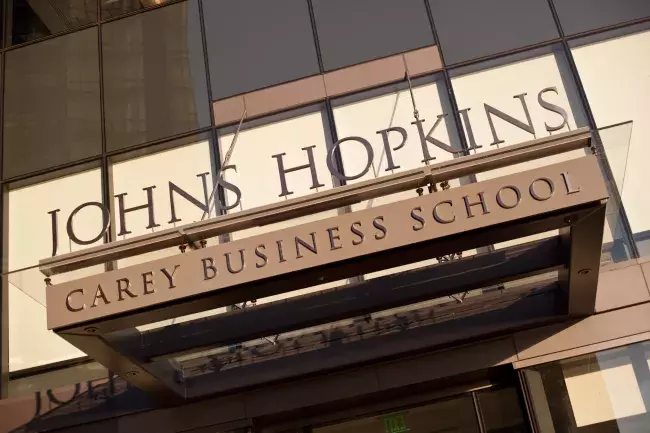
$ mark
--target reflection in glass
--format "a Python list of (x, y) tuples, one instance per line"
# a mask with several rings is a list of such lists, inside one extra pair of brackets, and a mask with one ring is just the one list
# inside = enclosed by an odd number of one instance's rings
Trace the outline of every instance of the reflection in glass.
[(171, 0), (101, 0), (101, 18), (104, 20), (114, 17), (148, 8), (157, 6), (165, 3)]
[(529, 431), (522, 412), (520, 408), (519, 397), (515, 387), (477, 392), (478, 401), (486, 433), (525, 433)]
[(5, 57), (6, 62), (4, 120), (4, 142), (3, 177), (8, 178), (101, 154), (101, 141), (97, 29), (93, 28), (55, 38), (8, 52)]
[(624, 347), (605, 351), (540, 366), (524, 371), (529, 386), (533, 405), (541, 433), (568, 432), (586, 432), (637, 433), (646, 432), (650, 421), (648, 410), (650, 406), (650, 345), (645, 342)]
[[(68, 234), (66, 222), (70, 219), (73, 234), (82, 240), (94, 239), (102, 230), (102, 212), (92, 208), (83, 209), (70, 218), (71, 213), (81, 204), (87, 202), (101, 202), (101, 177), (99, 168), (37, 184), (10, 190), (8, 194), (8, 249), (5, 253), (8, 257), (6, 281), (9, 288), (9, 367), (12, 372), (81, 356), (81, 352), (47, 329), (46, 318), (44, 277), (37, 268), (38, 261), (51, 256), (53, 251), (52, 216), (56, 215), (57, 229), (56, 246), (57, 254), (62, 254), (101, 244), (101, 239), (88, 245), (81, 245), (72, 241)], [(52, 277), (52, 284), (103, 272), (103, 266), (95, 266), (75, 272)]]
[(9, 8), (11, 15), (11, 37), (8, 44), (19, 44), (79, 27), (97, 21), (97, 0), (9, 0)]
[(210, 125), (207, 85), (199, 21), (197, 2), (195, 0), (173, 5), (108, 23), (102, 26), (102, 42), (107, 149), (112, 150), (119, 149), (192, 131)]
[[(648, 96), (650, 92), (650, 56), (646, 55), (650, 41), (650, 30), (621, 37), (617, 34), (612, 35), (612, 39), (575, 47), (571, 50), (597, 125), (601, 128), (622, 123), (629, 123), (628, 131), (621, 130), (620, 134), (630, 133), (628, 153), (626, 159), (624, 185), (618, 184), (627, 216), (640, 252), (642, 256), (650, 254), (650, 220), (647, 216), (650, 212), (650, 196), (647, 191), (647, 186), (650, 179), (647, 162), (650, 158), (650, 147), (647, 142), (650, 135), (650, 100)], [(621, 157), (606, 151), (610, 165), (619, 166)], [(579, 40), (576, 45), (585, 43)]]

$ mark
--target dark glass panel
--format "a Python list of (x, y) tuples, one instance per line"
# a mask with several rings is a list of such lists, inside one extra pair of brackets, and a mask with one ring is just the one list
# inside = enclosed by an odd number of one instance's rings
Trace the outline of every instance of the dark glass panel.
[(168, 6), (105, 24), (102, 28), (103, 67), (105, 92), (105, 128), (108, 151), (114, 150), (191, 131), (210, 125), (207, 84), (201, 37), (197, 1), (190, 1)]
[(11, 36), (8, 44), (18, 44), (79, 27), (97, 21), (97, 0), (8, 0), (8, 6), (10, 10), (11, 23)]
[(11, 51), (6, 54), (5, 108), (4, 119), (4, 179), (90, 157), (101, 153), (100, 109), (97, 30), (92, 28)]
[(618, 24), (625, 22), (650, 16), (650, 1), (646, 0), (600, 0), (596, 2), (593, 0), (553, 0), (564, 32), (569, 35)]
[(433, 17), (446, 64), (453, 64), (523, 47), (553, 39), (559, 36), (547, 0), (428, 0), (431, 6)]
[(158, 6), (171, 0), (100, 0), (101, 4), (101, 16), (103, 20), (148, 8)]
[(313, 5), (321, 51), (325, 70), (331, 70), (431, 45), (434, 41), (424, 2), (417, 0), (314, 0)]
[(204, 0), (204, 9), (207, 45), (213, 95), (215, 100), (319, 73), (319, 69), (308, 6), (306, 0), (278, 0), (270, 1), (248, 0)]
[(527, 433), (528, 429), (522, 412), (520, 406), (520, 402), (517, 390), (513, 387), (484, 391), (477, 394), (486, 433)]

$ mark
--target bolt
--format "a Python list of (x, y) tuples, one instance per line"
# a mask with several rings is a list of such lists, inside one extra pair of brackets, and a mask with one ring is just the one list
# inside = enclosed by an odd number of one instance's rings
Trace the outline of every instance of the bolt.
[(583, 269), (578, 272), (579, 275), (586, 275), (590, 273), (591, 271), (591, 269)]
[(126, 377), (134, 377), (138, 375), (139, 373), (136, 371), (129, 371), (126, 373)]
[(92, 327), (92, 326), (84, 329), (85, 332), (88, 333), (94, 333), (98, 332), (99, 329), (96, 327)]
[(207, 241), (205, 240), (200, 240), (200, 244), (201, 248), (205, 248), (207, 245)]
[(422, 196), (423, 194), (423, 190), (424, 192), (423, 188), (419, 187), (421, 188), (417, 188), (416, 191), (419, 196)]

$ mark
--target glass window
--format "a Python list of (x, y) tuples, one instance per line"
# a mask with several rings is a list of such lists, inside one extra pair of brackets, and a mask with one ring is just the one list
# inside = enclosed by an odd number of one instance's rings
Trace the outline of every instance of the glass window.
[(107, 147), (109, 151), (192, 131), (210, 125), (207, 84), (199, 20), (197, 0), (191, 0), (105, 24), (102, 28), (102, 38), (106, 135)]
[(320, 73), (307, 1), (302, 0), (277, 0), (273, 1), (243, 0), (202, 0), (213, 98), (219, 99)]
[(314, 433), (403, 433), (407, 432), (416, 433), (443, 432), (472, 433), (479, 433), (479, 428), (471, 396), (469, 394), (461, 397), (439, 401), (430, 405), (406, 409), (347, 422), (313, 429)]
[[(101, 177), (99, 168), (89, 170), (26, 186), (10, 188), (7, 195), (8, 234), (6, 280), (9, 292), (9, 371), (16, 371), (83, 356), (80, 351), (47, 329), (44, 277), (37, 268), (39, 260), (52, 256), (80, 250), (103, 242), (101, 199)], [(102, 272), (103, 266), (95, 266), (90, 268), (52, 277), (52, 284)], [(81, 207), (85, 203), (92, 204)]]
[(140, 10), (147, 8), (158, 6), (172, 0), (100, 0), (101, 10), (101, 18), (105, 20), (110, 18)]
[(541, 433), (568, 432), (594, 432), (629, 433), (646, 432), (650, 421), (648, 410), (650, 406), (650, 345), (646, 342), (625, 347), (596, 353), (549, 364), (525, 370), (525, 375), (537, 424)]
[[(369, 148), (357, 140), (341, 143), (339, 148), (345, 176), (349, 177), (348, 184), (364, 181), (386, 175), (452, 159), (462, 155), (462, 150), (448, 100), (446, 88), (441, 76), (413, 81), (413, 99), (406, 83), (334, 101), (334, 117), (338, 138), (359, 137), (367, 141)], [(350, 206), (354, 211), (375, 207), (400, 200), (416, 197), (415, 191), (407, 191), (382, 197)], [(369, 278), (435, 263), (434, 259), (415, 264), (369, 274)], [(435, 140), (436, 145), (420, 138), (420, 127), (423, 134)], [(418, 111), (420, 126), (415, 123), (414, 104)], [(458, 180), (450, 182), (451, 187), (461, 185)]]
[(10, 24), (8, 45), (22, 43), (69, 30), (97, 21), (97, 0), (55, 0), (51, 1), (37, 0), (8, 0), (8, 14), (11, 18)]
[(446, 64), (453, 64), (519, 48), (554, 39), (559, 37), (547, 0), (510, 0), (488, 1), (462, 0), (428, 0), (431, 6), (433, 16)]
[(600, 28), (650, 16), (650, 2), (643, 0), (599, 0), (595, 8), (593, 0), (553, 0), (563, 29), (566, 35), (570, 35)]
[(418, 0), (313, 0), (313, 6), (324, 69), (327, 71), (423, 47), (435, 43), (424, 3)]
[[(617, 160), (622, 158), (626, 162), (623, 176), (619, 176), (618, 185), (626, 212), (641, 254), (646, 255), (650, 254), (650, 220), (646, 217), (650, 211), (650, 197), (647, 192), (647, 185), (650, 180), (647, 163), (650, 157), (650, 147), (646, 144), (650, 133), (650, 102), (647, 97), (650, 93), (650, 57), (646, 55), (650, 41), (650, 31), (644, 31), (598, 42), (578, 41), (572, 51), (589, 103), (599, 128), (609, 128), (618, 125), (615, 129), (628, 131), (629, 147), (625, 155), (615, 155), (608, 147), (612, 141), (611, 133), (601, 134), (608, 158), (613, 171), (622, 165)], [(619, 125), (628, 124), (624, 127)]]
[[(480, 65), (454, 70), (452, 81), (468, 146), (477, 153), (552, 135), (582, 127), (587, 125), (582, 107), (563, 52), (554, 48), (547, 48), (511, 57), (496, 62), (490, 61)], [(478, 181), (489, 179), (560, 162), (586, 155), (585, 149), (571, 152), (511, 166), (475, 175)], [(556, 231), (495, 245), (499, 248), (556, 234)], [(612, 236), (609, 231), (605, 236), (610, 242)]]
[(101, 154), (101, 142), (97, 30), (92, 28), (7, 52), (6, 59), (4, 121), (4, 179), (72, 162)]
[[(209, 140), (204, 140), (152, 154), (136, 157), (124, 160), (124, 155), (110, 166), (110, 176), (112, 180), (113, 202), (112, 216), (113, 220), (114, 239), (121, 240), (178, 227), (215, 216), (214, 201), (209, 201), (212, 206), (208, 207), (208, 202), (214, 187), (213, 171), (214, 159)], [(128, 266), (179, 253), (179, 249), (174, 247), (118, 261), (120, 267)], [(208, 244), (216, 244), (218, 239), (209, 239)]]
[(481, 415), (486, 433), (524, 433), (529, 431), (526, 421), (520, 407), (520, 399), (515, 387), (483, 391), (476, 393)]

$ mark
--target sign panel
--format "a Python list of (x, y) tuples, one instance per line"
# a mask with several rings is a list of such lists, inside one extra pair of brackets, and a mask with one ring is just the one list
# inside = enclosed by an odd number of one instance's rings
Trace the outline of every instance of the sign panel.
[(283, 275), (287, 276), (286, 291), (292, 291), (290, 273), (339, 263), (367, 255), (488, 227), (510, 223), (548, 212), (558, 211), (607, 198), (607, 191), (596, 158), (589, 156), (558, 164), (447, 190), (256, 236), (188, 252), (146, 263), (47, 287), (48, 329), (56, 329), (207, 293)]

